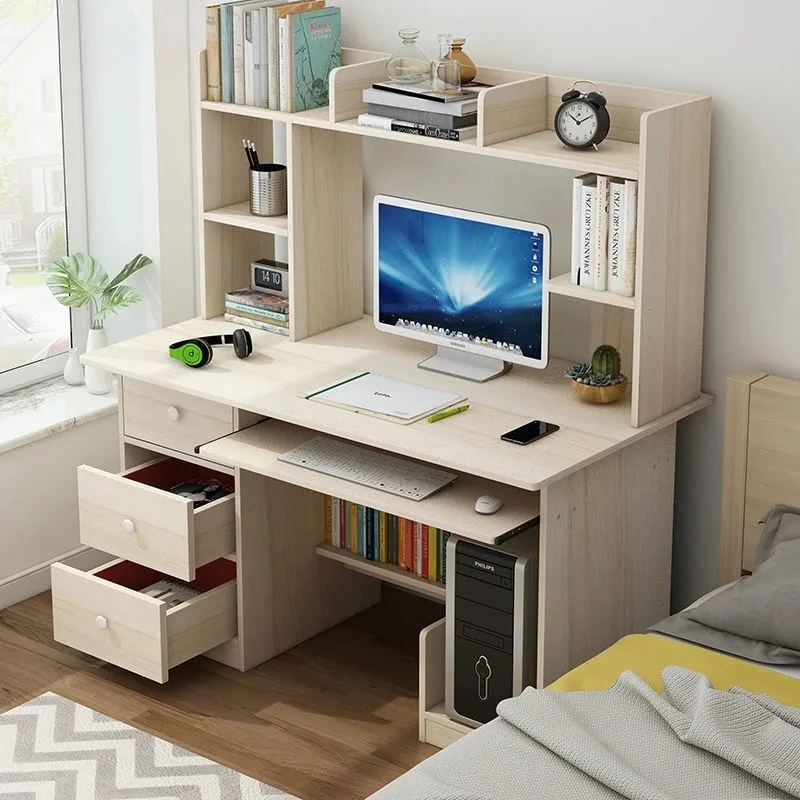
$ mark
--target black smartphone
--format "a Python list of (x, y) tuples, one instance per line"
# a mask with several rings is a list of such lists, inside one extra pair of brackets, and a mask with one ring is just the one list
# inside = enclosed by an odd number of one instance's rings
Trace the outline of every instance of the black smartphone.
[(502, 440), (521, 445), (527, 445), (559, 430), (559, 426), (554, 424), (538, 420), (535, 420), (520, 427), (504, 434), (500, 437)]

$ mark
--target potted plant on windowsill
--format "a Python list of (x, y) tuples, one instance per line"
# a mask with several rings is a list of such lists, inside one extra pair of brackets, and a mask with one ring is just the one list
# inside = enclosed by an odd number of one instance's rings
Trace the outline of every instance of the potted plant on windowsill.
[[(141, 299), (137, 291), (122, 282), (153, 262), (141, 253), (123, 267), (114, 278), (110, 279), (105, 269), (96, 259), (83, 253), (75, 253), (53, 261), (47, 268), (46, 283), (52, 294), (62, 305), (75, 308), (89, 306), (91, 323), (86, 345), (86, 352), (90, 353), (109, 344), (104, 324), (107, 318), (123, 309), (136, 303)], [(106, 394), (111, 388), (111, 372), (87, 366), (85, 379), (88, 390), (94, 394)]]
[(623, 397), (627, 389), (628, 379), (621, 373), (619, 352), (613, 347), (609, 345), (602, 345), (595, 350), (591, 363), (582, 363), (576, 364), (565, 372), (566, 377), (572, 378), (572, 386), (578, 396), (586, 402), (597, 404), (609, 404), (615, 402)]

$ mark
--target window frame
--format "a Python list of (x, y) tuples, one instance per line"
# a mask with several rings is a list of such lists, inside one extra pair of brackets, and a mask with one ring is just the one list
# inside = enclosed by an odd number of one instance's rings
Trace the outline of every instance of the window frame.
[[(57, 13), (60, 63), (62, 133), (66, 210), (66, 231), (70, 252), (88, 252), (88, 237), (82, 87), (79, 0), (55, 0)], [(0, 374), (0, 394), (49, 379), (62, 373), (69, 354), (63, 354), (29, 363)], [(90, 325), (89, 310), (85, 308), (70, 309), (71, 345), (83, 354)]]

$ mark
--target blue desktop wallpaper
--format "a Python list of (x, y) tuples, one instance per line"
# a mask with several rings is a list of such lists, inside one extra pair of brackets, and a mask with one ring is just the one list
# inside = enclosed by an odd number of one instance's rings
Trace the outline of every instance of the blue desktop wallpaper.
[(458, 338), (488, 349), (486, 355), (499, 357), (498, 349), (535, 359), (542, 359), (542, 319), (544, 242), (541, 234), (431, 212), (379, 204), (379, 319), (381, 323), (440, 336)]

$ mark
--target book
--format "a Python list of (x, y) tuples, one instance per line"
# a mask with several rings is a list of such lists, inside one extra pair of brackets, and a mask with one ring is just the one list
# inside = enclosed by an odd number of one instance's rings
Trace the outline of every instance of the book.
[(363, 90), (362, 95), (363, 102), (367, 104), (373, 103), (378, 105), (391, 106), (404, 109), (437, 113), (445, 113), (455, 116), (464, 116), (477, 113), (477, 99), (464, 99), (450, 102), (445, 106), (437, 100), (422, 96), (405, 95), (388, 92), (382, 89), (370, 87)]
[(206, 7), (206, 58), (207, 80), (207, 97), (208, 101), (220, 102), (222, 98), (221, 77), (220, 25), (220, 5)]
[(422, 563), (423, 547), (422, 524), (418, 522), (412, 522), (413, 528), (413, 541), (414, 545), (413, 560), (413, 572), (420, 577), (422, 576)]
[(398, 563), (398, 518), (394, 515), (390, 515), (388, 521), (388, 551), (387, 555), (389, 563), (397, 565)]
[(280, 109), (279, 32), (279, 23), (280, 19), (292, 14), (325, 8), (325, 0), (309, 0), (304, 2), (291, 2), (276, 6), (272, 5), (267, 7), (267, 58), (268, 108), (275, 110)]
[(438, 529), (433, 526), (429, 526), (428, 531), (428, 548), (429, 552), (428, 569), (428, 578), (433, 581), (438, 581)]
[(350, 551), (355, 554), (358, 554), (359, 550), (358, 504), (354, 503), (348, 503), (349, 509), (349, 526), (348, 524)]
[(233, 78), (234, 103), (241, 105), (245, 104), (244, 48), (244, 9), (235, 4), (232, 9), (233, 20), (232, 25)]
[(260, 86), (260, 106), (263, 108), (268, 108), (269, 89), (268, 70), (268, 37), (267, 14), (267, 7), (259, 9), (260, 53), (259, 62), (260, 68), (259, 72)]
[(489, 87), (491, 85), (474, 82), (468, 85), (462, 85), (458, 90), (437, 90), (426, 84), (405, 84), (390, 80), (386, 81), (380, 81), (372, 84), (372, 88), (378, 90), (407, 97), (427, 99), (442, 104), (449, 105), (453, 103), (468, 101), (477, 101), (480, 89)]
[(233, 73), (234, 69), (233, 48), (233, 8), (229, 3), (220, 6), (220, 49), (221, 71), (221, 86), (222, 102), (234, 103), (234, 84)]
[(288, 314), (273, 311), (255, 306), (248, 305), (226, 301), (226, 309), (232, 313), (249, 318), (265, 320), (282, 327), (288, 327), (289, 321)]
[(349, 541), (347, 537), (347, 521), (348, 517), (346, 501), (340, 499), (339, 504), (339, 547), (345, 549), (349, 548)]
[(294, 46), (291, 40), (293, 30), (287, 17), (279, 20), (279, 62), (280, 102), (280, 110), (284, 112), (290, 112), (290, 99), (292, 80), (292, 66), (293, 60), (290, 56)]
[(325, 497), (325, 518), (326, 522), (325, 533), (325, 542), (332, 545), (333, 539), (333, 498), (327, 495)]
[(387, 563), (388, 559), (388, 515), (384, 512), (378, 512), (378, 527), (379, 555), (378, 560), (382, 563)]
[(341, 38), (341, 9), (337, 7), (329, 7), (295, 14), (287, 16), (290, 25), (289, 48), (290, 65), (289, 74), (289, 112), (297, 112), (327, 106), (329, 102), (329, 78), (331, 71), (342, 65)]
[(279, 313), (284, 313), (288, 315), (289, 301), (285, 298), (261, 292), (247, 288), (231, 291), (226, 294), (226, 302), (239, 303), (248, 306), (266, 309)]
[(597, 175), (597, 194), (596, 198), (597, 208), (595, 257), (594, 278), (594, 290), (605, 291), (607, 287), (608, 253), (609, 211), (610, 180), (607, 176)]
[(593, 288), (594, 284), (595, 258), (595, 250), (597, 241), (596, 229), (597, 212), (596, 208), (597, 186), (587, 182), (582, 188), (581, 215), (581, 264), (580, 285)]
[(420, 561), (420, 566), (419, 573), (423, 578), (428, 579), (429, 575), (429, 557), (430, 559), (429, 547), (430, 543), (429, 538), (430, 530), (428, 524), (421, 524), (420, 529), (421, 546)]
[(451, 141), (462, 141), (473, 139), (477, 136), (477, 126), (458, 129), (449, 129), (418, 123), (375, 116), (370, 114), (361, 114), (358, 119), (358, 124), (362, 126), (367, 127), (424, 136)]
[(243, 55), (244, 85), (244, 101), (245, 105), (251, 106), (255, 105), (254, 37), (253, 10), (244, 10), (244, 32)]
[(572, 246), (570, 279), (572, 284), (579, 285), (581, 276), (582, 248), (582, 235), (583, 215), (582, 211), (583, 195), (583, 187), (595, 177), (591, 174), (585, 174), (573, 178), (572, 211)]
[(366, 522), (365, 507), (360, 504), (356, 504), (357, 523), (356, 521), (358, 536), (357, 554), (363, 557), (366, 557)]
[(261, 43), (260, 20), (260, 9), (254, 9), (251, 13), (252, 41), (253, 49), (253, 73), (252, 77), (253, 91), (253, 105), (257, 107), (261, 107)]
[(385, 117), (407, 122), (413, 122), (445, 128), (458, 129), (477, 126), (477, 113), (469, 114), (462, 116), (457, 116), (441, 113), (436, 113), (406, 109), (396, 106), (385, 105), (370, 103), (368, 107), (368, 113), (376, 117)]
[(630, 297), (635, 294), (635, 276), (637, 252), (637, 223), (638, 183), (634, 180), (626, 180), (624, 195), (624, 231), (625, 259), (622, 272), (623, 286), (622, 295)]
[(610, 187), (609, 214), (608, 269), (607, 287), (610, 292), (621, 294), (624, 287), (622, 277), (625, 255), (624, 230), (624, 182), (613, 180)]
[(224, 315), (225, 320), (234, 324), (245, 327), (251, 327), (260, 330), (284, 336), (288, 336), (290, 332), (288, 328), (273, 324), (265, 320), (264, 321), (240, 316), (239, 314), (233, 314), (227, 311)]

